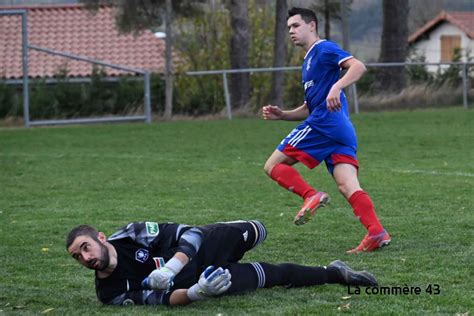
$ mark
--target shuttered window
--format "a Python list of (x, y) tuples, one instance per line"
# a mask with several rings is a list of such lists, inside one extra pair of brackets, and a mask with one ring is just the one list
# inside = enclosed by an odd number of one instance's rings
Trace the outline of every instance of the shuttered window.
[(453, 61), (455, 49), (460, 48), (461, 46), (461, 36), (457, 35), (445, 35), (441, 36), (441, 62), (449, 62)]

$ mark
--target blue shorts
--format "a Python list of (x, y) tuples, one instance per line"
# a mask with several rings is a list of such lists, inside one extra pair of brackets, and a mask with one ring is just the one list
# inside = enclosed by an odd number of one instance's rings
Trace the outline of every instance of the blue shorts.
[(325, 161), (328, 170), (332, 175), (335, 164), (342, 163), (347, 163), (353, 165), (357, 168), (359, 167), (355, 148), (351, 147), (335, 141), (323, 134), (311, 128), (305, 121), (292, 131), (280, 144), (277, 149), (286, 155), (301, 162), (311, 169), (313, 169), (323, 161)]

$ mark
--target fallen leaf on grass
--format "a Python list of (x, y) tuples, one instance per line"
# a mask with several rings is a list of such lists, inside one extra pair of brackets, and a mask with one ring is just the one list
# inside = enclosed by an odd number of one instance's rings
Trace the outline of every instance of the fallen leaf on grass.
[(18, 305), (13, 307), (14, 311), (16, 309), (23, 309), (27, 306)]
[(338, 306), (338, 311), (346, 311), (350, 310), (350, 303), (346, 303), (348, 304), (344, 304), (339, 307)]
[(47, 309), (46, 309), (42, 311), (41, 310), (41, 314), (45, 314), (50, 312), (54, 310), (56, 308), (49, 308)]

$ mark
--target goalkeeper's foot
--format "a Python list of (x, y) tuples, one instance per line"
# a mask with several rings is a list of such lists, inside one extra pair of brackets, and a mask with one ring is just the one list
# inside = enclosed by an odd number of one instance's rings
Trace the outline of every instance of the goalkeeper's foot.
[(371, 235), (367, 234), (358, 246), (356, 248), (346, 251), (350, 254), (362, 252), (370, 252), (382, 247), (389, 245), (391, 241), (391, 237), (390, 236), (385, 229), (382, 232), (376, 235)]
[(327, 268), (332, 267), (337, 269), (345, 283), (345, 284), (350, 285), (373, 286), (377, 286), (378, 284), (376, 278), (370, 273), (366, 271), (356, 271), (351, 268), (344, 262), (340, 260), (337, 260), (330, 263)]
[(330, 198), (328, 194), (324, 192), (319, 192), (314, 195), (306, 199), (302, 207), (295, 217), (294, 222), (297, 226), (305, 224), (311, 220), (314, 216), (316, 210), (327, 205), (330, 201)]

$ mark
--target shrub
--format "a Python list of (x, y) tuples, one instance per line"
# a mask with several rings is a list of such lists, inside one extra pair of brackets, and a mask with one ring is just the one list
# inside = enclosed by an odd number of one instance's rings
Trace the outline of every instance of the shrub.
[(0, 83), (0, 117), (2, 118), (8, 116), (19, 116), (23, 115), (22, 104), (21, 91), (17, 91), (15, 87), (4, 83)]
[[(143, 110), (144, 90), (144, 81), (138, 77), (120, 77), (117, 82), (110, 82), (105, 80), (107, 75), (106, 70), (100, 67), (92, 67), (91, 83), (73, 83), (68, 75), (68, 70), (66, 66), (61, 66), (55, 76), (57, 83), (52, 84), (43, 79), (30, 81), (30, 117), (32, 120), (43, 119), (84, 117), (110, 115), (124, 115)], [(22, 101), (21, 90), (16, 87), (0, 84), (0, 117), (13, 116), (22, 116)], [(152, 74), (150, 84), (152, 107), (153, 111), (162, 111), (164, 95), (164, 82), (160, 75)]]

